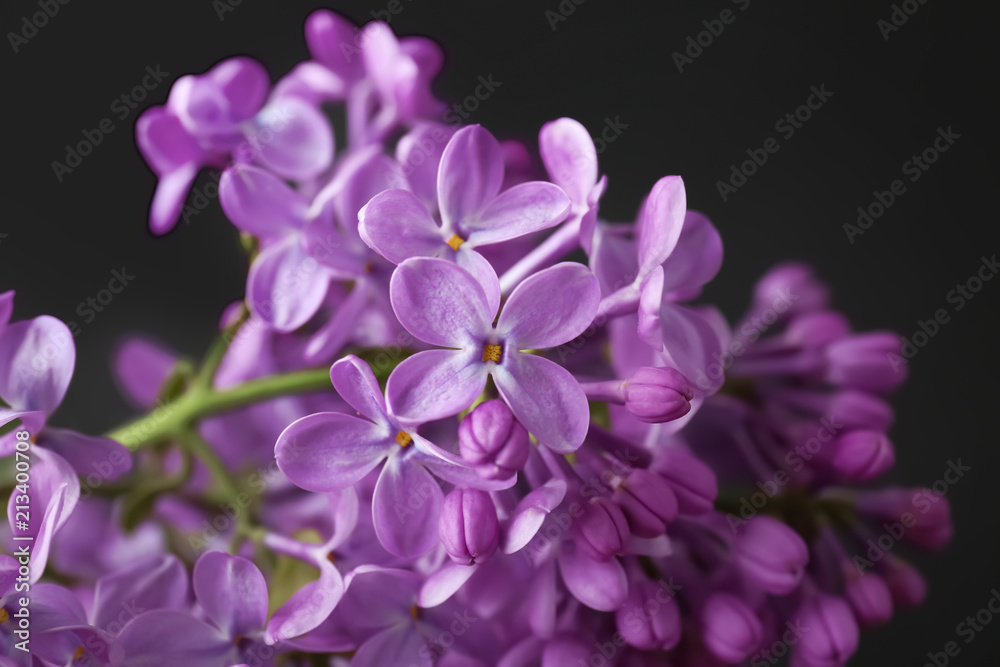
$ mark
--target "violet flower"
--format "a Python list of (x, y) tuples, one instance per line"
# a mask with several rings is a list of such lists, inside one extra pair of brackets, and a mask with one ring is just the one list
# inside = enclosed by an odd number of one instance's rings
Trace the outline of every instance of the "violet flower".
[(418, 422), (403, 422), (386, 403), (370, 368), (357, 357), (348, 356), (334, 364), (330, 370), (333, 386), (345, 401), (359, 413), (360, 417), (336, 413), (318, 413), (296, 420), (281, 434), (275, 447), (275, 455), (281, 470), (298, 486), (312, 491), (329, 492), (353, 486), (385, 460), (374, 492), (373, 517), (378, 538), (388, 551), (399, 555), (416, 556), (429, 550), (437, 541), (437, 535), (425, 526), (435, 525), (443, 504), (443, 493), (431, 473), (461, 487), (488, 489), (506, 488), (515, 481), (486, 481), (459, 458), (441, 449), (417, 433)]
[(596, 279), (582, 264), (562, 263), (533, 275), (514, 290), (497, 319), (500, 295), (495, 273), (485, 285), (459, 266), (439, 259), (415, 258), (403, 262), (394, 273), (390, 286), (393, 308), (404, 327), (419, 340), (451, 349), (423, 351), (403, 361), (392, 373), (386, 387), (387, 402), (400, 421), (415, 423), (451, 416), (470, 406), (486, 385), (487, 375), (492, 375), (499, 393), (517, 418), (542, 444), (564, 453), (573, 451), (582, 443), (590, 419), (586, 396), (572, 375), (553, 361), (523, 351), (527, 349), (555, 347), (576, 337), (591, 324), (600, 296)]
[[(470, 272), (485, 286), (494, 274), (489, 262), (474, 249), (478, 246), (496, 244), (553, 226), (562, 220), (570, 207), (570, 201), (558, 186), (543, 182), (527, 182), (500, 192), (504, 174), (504, 165), (499, 143), (490, 133), (476, 124), (459, 130), (452, 136), (443, 153), (437, 175), (437, 193), (441, 219), (438, 223), (427, 208), (413, 193), (399, 189), (388, 190), (374, 197), (359, 213), (361, 236), (370, 247), (391, 262), (398, 264), (411, 257), (439, 257), (451, 259)], [(487, 293), (493, 311), (499, 304), (499, 291), (495, 298), (488, 288)]]

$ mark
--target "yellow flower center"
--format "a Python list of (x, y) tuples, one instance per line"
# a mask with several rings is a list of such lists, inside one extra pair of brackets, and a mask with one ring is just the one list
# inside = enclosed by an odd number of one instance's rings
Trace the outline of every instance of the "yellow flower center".
[(81, 645), (76, 648), (73, 655), (74, 660), (79, 660), (84, 657), (85, 652), (84, 647)]
[(395, 440), (401, 447), (405, 447), (412, 443), (412, 436), (406, 432), (401, 430), (397, 434)]
[(410, 614), (413, 619), (418, 619), (419, 617), (419, 609), (418, 605), (415, 604), (411, 606), (410, 610)]
[(9, 614), (5, 608), (0, 608), (0, 623), (4, 623), (8, 621), (10, 617)]
[(455, 234), (453, 234), (446, 242), (452, 249), (457, 251), (461, 245), (466, 241), (466, 240)]
[(500, 345), (488, 343), (484, 345), (482, 359), (483, 362), (490, 361), (497, 363), (499, 363), (501, 359), (502, 349)]

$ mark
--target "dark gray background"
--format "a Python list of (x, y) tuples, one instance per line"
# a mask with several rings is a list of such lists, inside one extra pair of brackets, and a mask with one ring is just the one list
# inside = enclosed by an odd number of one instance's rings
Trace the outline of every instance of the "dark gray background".
[[(788, 258), (807, 259), (834, 288), (835, 302), (858, 329), (890, 328), (909, 336), (940, 307), (953, 316), (910, 363), (911, 381), (894, 397), (899, 419), (892, 433), (899, 454), (894, 479), (907, 484), (932, 484), (958, 457), (973, 470), (949, 491), (958, 536), (946, 553), (917, 559), (932, 584), (928, 604), (918, 612), (900, 613), (889, 627), (865, 634), (857, 665), (921, 665), (950, 640), (961, 646), (951, 665), (993, 665), (1000, 650), (1000, 618), (966, 645), (954, 627), (984, 606), (1000, 580), (996, 503), (996, 320), (1000, 281), (989, 282), (960, 312), (945, 300), (950, 289), (976, 274), (982, 256), (1000, 252), (996, 223), (996, 32), (1000, 12), (995, 4), (927, 2), (885, 41), (876, 23), (893, 12), (891, 2), (751, 2), (745, 12), (729, 0), (638, 4), (585, 0), (553, 30), (544, 12), (560, 10), (558, 0), (523, 3), (399, 0), (403, 9), (390, 23), (397, 33), (429, 35), (445, 46), (448, 59), (437, 90), (453, 100), (472, 94), (480, 74), (502, 83), (471, 117), (502, 137), (534, 138), (542, 123), (564, 114), (577, 118), (596, 134), (608, 117), (629, 125), (599, 157), (610, 184), (601, 212), (610, 219), (631, 219), (642, 196), (662, 174), (684, 175), (690, 206), (708, 213), (720, 230), (726, 247), (726, 265), (706, 294), (734, 318), (747, 302), (752, 281), (774, 262)], [(146, 213), (155, 182), (134, 147), (133, 126), (140, 109), (120, 121), (110, 107), (114, 99), (140, 83), (147, 64), (171, 73), (142, 106), (164, 102), (173, 79), (239, 53), (261, 59), (275, 79), (307, 55), (301, 25), (311, 9), (325, 5), (364, 23), (389, 0), (361, 2), (244, 1), (220, 18), (211, 0), (148, 3), (75, 0), (66, 5), (15, 54), (6, 36), (1, 47), (6, 96), (3, 112), (4, 184), (0, 191), (0, 289), (17, 288), (16, 319), (47, 313), (80, 324), (76, 377), (56, 422), (91, 432), (105, 431), (129, 415), (111, 383), (107, 362), (115, 341), (131, 330), (154, 333), (191, 356), (204, 350), (223, 306), (243, 295), (245, 270), (233, 231), (215, 205), (162, 239), (146, 232)], [(902, 163), (931, 144), (938, 128), (950, 126), (962, 137), (865, 233), (850, 244), (842, 226), (901, 174)], [(782, 147), (725, 203), (715, 183), (770, 136)], [(106, 117), (116, 128), (75, 170), (58, 183), (50, 165)], [(680, 74), (671, 57), (725, 8), (734, 9), (735, 21)], [(807, 100), (810, 86), (823, 84), (835, 95), (787, 141), (774, 130), (775, 121)], [(123, 266), (137, 278), (88, 324), (76, 310)], [(35, 1), (7, 0), (0, 21), (3, 32), (20, 30), (22, 17), (40, 11)]]

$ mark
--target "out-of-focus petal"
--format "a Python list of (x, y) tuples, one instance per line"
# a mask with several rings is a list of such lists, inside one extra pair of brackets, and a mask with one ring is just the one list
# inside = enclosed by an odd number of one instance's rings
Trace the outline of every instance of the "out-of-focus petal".
[(277, 176), (256, 166), (244, 164), (237, 164), (226, 169), (220, 179), (218, 189), (220, 203), (226, 215), (237, 228), (247, 233), (266, 238), (279, 237), (295, 229), (301, 228), (304, 223), (308, 206), (302, 197)]
[(497, 195), (503, 180), (504, 166), (500, 147), (493, 135), (479, 125), (473, 125), (457, 131), (447, 145), (442, 156), (437, 181), (438, 197), (442, 218), (447, 229), (469, 216), (476, 214), (483, 210)]

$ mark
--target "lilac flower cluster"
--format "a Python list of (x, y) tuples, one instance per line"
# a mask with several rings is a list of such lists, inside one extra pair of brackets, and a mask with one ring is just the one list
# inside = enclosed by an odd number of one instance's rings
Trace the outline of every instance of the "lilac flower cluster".
[[(173, 229), (200, 168), (220, 168), (219, 201), (251, 256), (245, 298), (222, 314), (219, 339), (199, 365), (144, 337), (121, 346), (114, 364), (124, 395), (149, 414), (101, 438), (47, 426), (70, 382), (76, 353), (67, 326), (48, 316), (10, 324), (14, 292), (0, 294), (0, 444), (11, 524), (0, 536), (11, 555), (0, 555), (0, 665), (191, 666), (328, 665), (362, 667), (772, 664), (787, 655), (796, 667), (843, 666), (858, 648), (859, 632), (923, 601), (926, 583), (900, 552), (868, 549), (884, 533), (915, 549), (939, 549), (952, 538), (948, 502), (915, 489), (859, 487), (893, 467), (892, 411), (884, 397), (906, 378), (889, 362), (900, 341), (891, 332), (856, 333), (829, 304), (827, 290), (805, 265), (779, 265), (757, 283), (749, 313), (734, 327), (698, 298), (723, 262), (721, 236), (708, 218), (688, 209), (682, 178), (668, 175), (654, 184), (632, 223), (608, 223), (598, 213), (605, 187), (592, 137), (579, 122), (563, 117), (541, 127), (537, 147), (498, 139), (479, 125), (455, 127), (430, 89), (443, 54), (426, 38), (397, 38), (383, 22), (360, 27), (322, 9), (305, 23), (310, 57), (273, 85), (263, 65), (241, 56), (175, 81), (165, 106), (148, 109), (137, 122), (137, 144), (159, 179), (148, 223), (157, 235)], [(16, 486), (12, 458), (30, 434), (30, 483)], [(17, 528), (16, 513), (27, 504), (31, 527)], [(346, 138), (333, 135), (336, 115), (346, 121)]]

